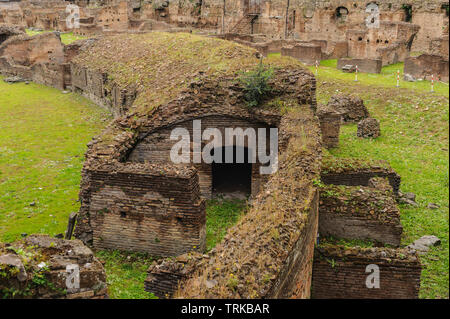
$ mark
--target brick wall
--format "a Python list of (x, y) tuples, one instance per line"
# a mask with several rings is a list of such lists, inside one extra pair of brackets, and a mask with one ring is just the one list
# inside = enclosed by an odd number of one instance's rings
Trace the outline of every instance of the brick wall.
[(402, 231), (402, 227), (400, 223), (400, 214), (391, 191), (384, 191), (362, 186), (340, 186), (328, 185), (320, 189), (320, 195), (319, 218), (319, 232), (321, 236), (331, 236), (335, 238), (349, 239), (372, 240), (381, 243), (396, 246), (400, 245)]
[(404, 69), (404, 74), (408, 74), (417, 79), (424, 79), (431, 80), (431, 76), (434, 75), (434, 80), (449, 81), (449, 61), (448, 56), (431, 55), (427, 54), (424, 54), (417, 57), (410, 57), (405, 60)]
[(185, 177), (177, 176), (162, 176), (158, 174), (147, 174), (139, 172), (117, 172), (112, 174), (108, 171), (88, 171), (91, 188), (91, 194), (89, 210), (90, 224), (93, 231), (93, 244), (95, 248), (105, 248), (147, 252), (156, 256), (168, 256), (179, 255), (187, 251), (196, 250), (203, 251), (205, 247), (206, 224), (205, 203), (200, 197), (197, 173)]
[(382, 177), (387, 178), (392, 188), (395, 195), (398, 194), (400, 186), (401, 178), (390, 166), (386, 161), (373, 161), (367, 162), (351, 159), (341, 158), (343, 159), (336, 158), (332, 160), (327, 159), (323, 161), (322, 173), (321, 171), (321, 181), (326, 184), (354, 186), (368, 186), (371, 178), (376, 177)]
[[(420, 285), (421, 265), (416, 253), (403, 249), (375, 248), (346, 248), (339, 246), (331, 246), (329, 247), (319, 247), (315, 252), (312, 279), (312, 298), (323, 299), (337, 298), (348, 299), (409, 299), (418, 298)], [(377, 265), (379, 270), (379, 288), (367, 288), (366, 283), (367, 278), (373, 271), (366, 271), (367, 265)]]
[(336, 111), (329, 108), (324, 105), (320, 105), (317, 110), (317, 115), (319, 119), (320, 123), (322, 139), (323, 146), (327, 148), (331, 148), (338, 147), (339, 143), (339, 137), (341, 122), (341, 115)]
[[(193, 120), (187, 120), (150, 134), (141, 140), (134, 148), (131, 152), (128, 161), (133, 162), (155, 162), (164, 163), (171, 162), (170, 156), (170, 152), (173, 146), (179, 140), (170, 140), (170, 136), (173, 129), (178, 128), (184, 128), (188, 130), (190, 134), (192, 143), (193, 141)], [(225, 128), (241, 128), (245, 131), (248, 128), (253, 128), (257, 134), (259, 128), (269, 128), (268, 124), (261, 122), (251, 121), (237, 117), (215, 115), (197, 118), (195, 119), (201, 121), (202, 134), (206, 128), (216, 128), (222, 133), (222, 146), (230, 146), (225, 143)], [(194, 164), (198, 171), (201, 194), (206, 198), (210, 198), (212, 193), (212, 176), (211, 165), (203, 163), (198, 164)], [(251, 187), (253, 196), (259, 192), (261, 176), (259, 170), (260, 164), (257, 159), (252, 165)], [(248, 147), (248, 140), (244, 139), (244, 144), (239, 146)], [(269, 137), (267, 133), (266, 140), (266, 145), (269, 149)], [(209, 142), (207, 141), (202, 141), (201, 150)], [(191, 153), (191, 160), (193, 149), (194, 145), (192, 144)], [(253, 150), (257, 155), (258, 150)], [(237, 145), (235, 140), (233, 145)]]

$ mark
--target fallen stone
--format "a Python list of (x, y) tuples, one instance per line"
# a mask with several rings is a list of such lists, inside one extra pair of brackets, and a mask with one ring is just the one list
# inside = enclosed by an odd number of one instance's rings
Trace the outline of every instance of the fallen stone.
[(18, 76), (12, 76), (14, 77), (10, 77), (4, 78), (4, 82), (12, 84), (13, 83), (25, 82), (25, 80)]
[(405, 73), (404, 76), (404, 80), (407, 81), (411, 82), (415, 82), (416, 80), (412, 75)]
[(345, 65), (342, 67), (342, 71), (346, 73), (354, 73), (356, 70), (356, 66), (354, 65)]
[(416, 207), (420, 206), (416, 203), (416, 202), (405, 197), (400, 197), (402, 198), (398, 198), (400, 199), (398, 200), (400, 204), (404, 204), (409, 205)]
[(440, 205), (433, 203), (429, 203), (427, 206), (428, 209), (436, 209), (440, 208)]
[[(25, 238), (6, 246), (0, 242), (0, 268), (4, 269), (2, 263), (16, 268), (21, 271), (6, 272), (6, 276), (0, 276), (0, 297), (4, 297), (1, 292), (6, 288), (14, 287), (17, 292), (14, 298), (97, 298), (107, 298), (106, 274), (102, 265), (94, 255), (92, 251), (79, 240), (65, 240), (43, 235), (30, 235)], [(30, 284), (37, 271), (45, 277), (49, 284), (36, 286)], [(16, 251), (23, 251), (24, 253), (16, 254)]]
[(403, 196), (408, 199), (415, 202), (416, 198), (416, 195), (415, 194), (411, 192), (406, 192), (408, 193), (404, 193)]
[(431, 246), (436, 246), (440, 244), (441, 240), (437, 237), (433, 235), (425, 235), (415, 241), (411, 244), (407, 246), (407, 248), (415, 250), (420, 254), (424, 254), (425, 253), (429, 250)]
[(27, 278), (27, 274), (23, 264), (19, 256), (11, 254), (6, 254), (8, 255), (1, 255), (0, 258), (0, 264), (1, 264), (14, 267), (18, 269), (20, 271), (17, 275), (17, 279), (21, 282), (25, 281)]

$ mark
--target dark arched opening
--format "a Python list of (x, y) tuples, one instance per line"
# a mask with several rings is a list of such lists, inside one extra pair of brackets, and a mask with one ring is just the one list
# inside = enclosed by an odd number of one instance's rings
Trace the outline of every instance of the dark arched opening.
[[(221, 163), (212, 162), (212, 189), (213, 195), (226, 195), (230, 197), (248, 197), (251, 193), (251, 185), (252, 169), (251, 156), (249, 156), (249, 150), (247, 147), (235, 146), (230, 146), (226, 147), (221, 147), (222, 157)], [(244, 159), (242, 163), (238, 163), (237, 156), (237, 152), (242, 152), (244, 155)], [(226, 158), (226, 153), (231, 154), (232, 151), (232, 162), (227, 163)], [(211, 154), (212, 155), (220, 150), (217, 149), (212, 149)]]

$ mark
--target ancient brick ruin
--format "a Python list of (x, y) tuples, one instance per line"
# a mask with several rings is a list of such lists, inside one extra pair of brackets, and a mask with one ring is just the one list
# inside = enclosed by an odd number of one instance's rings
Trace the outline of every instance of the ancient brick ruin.
[[(326, 246), (319, 248), (315, 251), (312, 279), (312, 298), (323, 299), (335, 298), (352, 299), (384, 299), (388, 298), (401, 299), (413, 299), (418, 298), (420, 283), (421, 264), (416, 254), (407, 249), (371, 248), (347, 248), (336, 246)], [(368, 265), (376, 265), (380, 275), (379, 288), (367, 288), (366, 283), (368, 274), (372, 268), (367, 268)]]
[(402, 232), (402, 227), (400, 223), (400, 216), (395, 199), (392, 192), (392, 188), (387, 181), (382, 180), (388, 186), (383, 189), (378, 189), (367, 186), (344, 186), (328, 185), (320, 190), (319, 221), (319, 232), (321, 236), (349, 239), (372, 240), (384, 244), (388, 244), (394, 246), (399, 246)]
[[(397, 248), (351, 248), (317, 243), (317, 237), (367, 241), (375, 245), (399, 247), (402, 230), (397, 203), (401, 177), (386, 162), (331, 158), (322, 154), (322, 148), (338, 147), (341, 123), (372, 120), (362, 100), (358, 96), (335, 95), (324, 105), (316, 105), (314, 76), (298, 62), (311, 65), (323, 59), (338, 59), (338, 68), (357, 65), (360, 71), (378, 73), (383, 65), (405, 61), (405, 73), (424, 78), (433, 74), (448, 82), (448, 62), (445, 58), (445, 34), (448, 30), (448, 18), (439, 1), (412, 2), (412, 14), (401, 5), (380, 1), (381, 28), (374, 30), (364, 26), (368, 1), (303, 1), (286, 6), (276, 1), (228, 1), (224, 10), (222, 1), (203, 1), (186, 4), (190, 10), (178, 10), (178, 2), (98, 1), (95, 6), (89, 1), (72, 1), (81, 7), (81, 27), (74, 33), (98, 37), (63, 45), (58, 32), (31, 36), (24, 35), (23, 26), (65, 31), (65, 1), (41, 1), (24, 1), (0, 8), (0, 22), (21, 26), (17, 28), (0, 26), (0, 73), (75, 92), (110, 110), (115, 118), (103, 132), (89, 143), (82, 174), (80, 201), (75, 237), (96, 249), (115, 249), (144, 252), (163, 257), (176, 257), (161, 260), (149, 269), (145, 289), (160, 297), (205, 298), (417, 298), (420, 281), (420, 263), (414, 251)], [(174, 128), (186, 129), (194, 141), (195, 123), (201, 119), (203, 128), (214, 127), (224, 136), (225, 128), (279, 129), (279, 170), (269, 177), (260, 173), (261, 164), (245, 162), (238, 168), (235, 164), (225, 167), (213, 163), (173, 164), (170, 159), (170, 152), (176, 141), (169, 138)], [(222, 190), (223, 175), (233, 172), (225, 187), (237, 188), (234, 178), (245, 184), (244, 194), (251, 196), (251, 208), (214, 249), (205, 253), (206, 221), (205, 201)], [(261, 60), (275, 71), (269, 83), (273, 90), (258, 108), (247, 108), (243, 87), (236, 81), (241, 71), (253, 68), (260, 62), (261, 55), (267, 57)], [(95, 264), (95, 282), (90, 282), (72, 297), (104, 297), (106, 292), (93, 287), (105, 281), (103, 271), (89, 250), (80, 264)], [(375, 294), (365, 286), (365, 265), (377, 263), (386, 276)], [(190, 143), (189, 155), (192, 159), (208, 142), (203, 140), (200, 145)], [(225, 147), (249, 149), (248, 144), (223, 140)], [(176, 32), (201, 29), (202, 36)], [(409, 57), (413, 49), (426, 53), (418, 57)], [(189, 50), (202, 43), (193, 56)], [(432, 26), (425, 22), (432, 18), (438, 22)], [(361, 137), (377, 137), (362, 132)], [(279, 52), (283, 57), (267, 56)], [(66, 245), (79, 245), (77, 240)]]
[[(201, 119), (203, 128), (214, 127), (220, 130), (239, 127), (262, 128), (278, 127), (282, 117), (278, 111), (258, 110), (250, 111), (245, 106), (242, 90), (236, 87), (232, 77), (222, 78), (219, 87), (216, 80), (204, 77), (193, 82), (170, 101), (152, 111), (152, 115), (140, 123), (136, 133), (128, 133), (115, 125), (108, 134), (115, 134), (112, 145), (103, 143), (100, 138), (91, 143), (83, 173), (81, 197), (82, 205), (76, 234), (86, 242), (93, 242), (94, 247), (143, 251), (162, 256), (178, 255), (193, 250), (203, 251), (205, 247), (205, 198), (210, 198), (218, 183), (221, 168), (210, 164), (170, 165), (170, 151), (176, 141), (170, 140), (170, 132), (175, 128), (185, 128), (193, 135), (193, 121)], [(296, 101), (315, 107), (315, 85), (312, 75), (302, 69), (276, 69), (276, 74), (271, 81), (275, 99), (294, 96)], [(73, 84), (75, 88), (103, 94), (107, 76), (87, 68), (80, 63), (81, 59), (74, 59)], [(248, 177), (248, 193), (255, 197), (266, 180), (260, 173), (260, 163), (246, 165)], [(98, 79), (95, 85), (79, 85), (84, 78)], [(249, 50), (245, 55), (257, 62), (254, 51)], [(226, 147), (235, 146), (248, 147), (246, 143), (239, 145), (237, 139), (232, 145), (222, 144)], [(233, 169), (232, 165), (225, 168), (230, 175)], [(210, 40), (219, 44), (221, 40)]]

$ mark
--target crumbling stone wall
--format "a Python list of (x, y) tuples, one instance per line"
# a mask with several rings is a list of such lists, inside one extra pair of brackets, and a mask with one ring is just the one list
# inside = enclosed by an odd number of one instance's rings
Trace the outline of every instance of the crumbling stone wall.
[(434, 80), (449, 81), (449, 61), (448, 56), (433, 55), (427, 54), (423, 54), (417, 57), (410, 57), (405, 60), (404, 69), (404, 74), (408, 75), (414, 79), (422, 79), (431, 80), (432, 76), (434, 77)]
[[(448, 34), (448, 4), (440, 0), (395, 2), (388, 0), (377, 1), (381, 26), (378, 30), (366, 28), (365, 19), (370, 15), (365, 9), (374, 1), (364, 0), (349, 1), (343, 0), (335, 0), (313, 1), (309, 0), (289, 1), (289, 8), (284, 0), (260, 0), (252, 1), (230, 0), (177, 1), (147, 0), (139, 2), (131, 0), (98, 1), (99, 7), (87, 6), (87, 1), (74, 1), (81, 9), (81, 28), (73, 31), (83, 34), (101, 33), (105, 30), (123, 30), (127, 28), (152, 30), (162, 28), (168, 29), (172, 27), (193, 27), (207, 30), (214, 33), (239, 33), (264, 34), (268, 40), (288, 38), (306, 41), (328, 41), (327, 52), (331, 52), (336, 43), (346, 42), (349, 31), (356, 30), (365, 34), (382, 34), (386, 35), (365, 40), (352, 39), (348, 46), (365, 52), (363, 58), (368, 58), (380, 48), (387, 48), (392, 54), (382, 54), (390, 63), (397, 58), (402, 61), (404, 55), (411, 50), (428, 53), (431, 39)], [(61, 0), (29, 1), (25, 0), (18, 5), (0, 8), (0, 22), (38, 28), (66, 31), (66, 2)], [(413, 44), (409, 42), (410, 37), (402, 31), (397, 33), (398, 28), (409, 28), (414, 25), (420, 26)], [(390, 46), (395, 41), (406, 47), (402, 48)]]
[(400, 214), (395, 201), (392, 191), (380, 190), (374, 188), (361, 186), (345, 186), (327, 185), (320, 190), (319, 223), (319, 232), (321, 236), (348, 239), (371, 240), (379, 243), (399, 246), (401, 241), (402, 227), (400, 223)]
[(368, 117), (369, 113), (363, 101), (360, 97), (352, 95), (336, 94), (329, 99), (326, 107), (331, 110), (334, 111), (340, 115), (343, 122), (350, 122), (352, 123), (357, 122)]
[[(0, 297), (5, 298), (52, 298), (75, 299), (81, 298), (100, 299), (107, 298), (107, 291), (105, 271), (101, 263), (93, 254), (91, 250), (78, 240), (66, 240), (55, 238), (45, 235), (30, 235), (24, 239), (10, 244), (0, 244)], [(67, 266), (75, 266), (78, 270), (79, 287), (76, 284), (77, 280), (69, 277)]]
[[(335, 298), (352, 299), (418, 299), (420, 284), (421, 266), (420, 261), (416, 253), (407, 249), (373, 248), (361, 248), (357, 247), (347, 248), (340, 246), (326, 245), (317, 248), (314, 255), (314, 264), (312, 278), (312, 298), (323, 299)], [(373, 267), (366, 271), (368, 265), (376, 265), (379, 270), (379, 288), (367, 288), (366, 283), (367, 278), (373, 271)]]
[(420, 28), (418, 25), (402, 22), (395, 22), (381, 21), (379, 28), (374, 28), (358, 30), (351, 30), (347, 31), (348, 51), (348, 56), (352, 58), (369, 59), (382, 59), (382, 66), (395, 63), (402, 61), (409, 56), (410, 50), (415, 36)]
[(339, 143), (339, 137), (341, 122), (341, 114), (325, 105), (319, 105), (317, 111), (317, 115), (320, 121), (322, 140), (323, 146), (327, 148), (331, 148), (338, 147)]
[(16, 35), (21, 35), (25, 33), (23, 29), (19, 27), (11, 25), (0, 25), (0, 45), (9, 38)]
[(324, 157), (321, 173), (321, 181), (326, 184), (354, 186), (368, 186), (372, 177), (380, 177), (387, 178), (392, 188), (395, 195), (397, 195), (400, 187), (401, 178), (390, 166), (386, 161), (378, 160), (365, 161), (351, 158), (333, 158), (329, 156)]
[(33, 79), (40, 83), (47, 84), (57, 87), (64, 87), (64, 71), (61, 66), (64, 62), (64, 46), (61, 42), (59, 35), (55, 33), (46, 33), (31, 37), (24, 34), (12, 37), (5, 41), (0, 46), (0, 74), (18, 76), (29, 80)]

